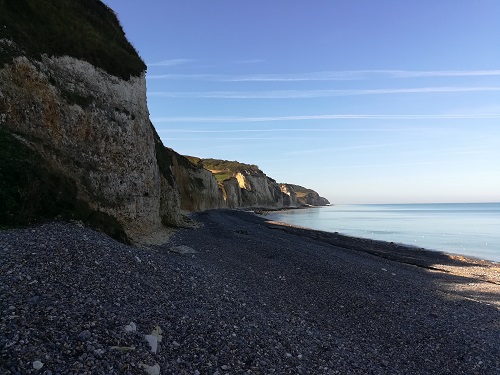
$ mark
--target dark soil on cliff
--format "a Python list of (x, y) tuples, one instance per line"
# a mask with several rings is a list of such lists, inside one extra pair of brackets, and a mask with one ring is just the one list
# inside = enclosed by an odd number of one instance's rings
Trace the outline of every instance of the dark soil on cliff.
[[(144, 365), (157, 366), (163, 374), (500, 374), (500, 290), (498, 264), (451, 257), (440, 253), (415, 252), (413, 263), (408, 262), (408, 250), (389, 245), (281, 225), (249, 213), (238, 211), (219, 210), (195, 214), (192, 218), (204, 224), (200, 228), (179, 230), (168, 244), (152, 248), (134, 248), (115, 241), (106, 236), (75, 224), (54, 223), (32, 228), (0, 231), (0, 373), (89, 374), (145, 374)], [(159, 325), (163, 336), (156, 353), (152, 353), (145, 336)], [(195, 254), (180, 254), (169, 251), (175, 246), (196, 250)]]
[(0, 66), (11, 61), (14, 57), (25, 55), (38, 59), (42, 53), (51, 56), (71, 56), (88, 62), (105, 70), (109, 73), (127, 80), (132, 76), (139, 76), (146, 70), (146, 66), (134, 48), (126, 38), (121, 26), (114, 12), (102, 2), (98, 0), (0, 0), (0, 39), (4, 38), (15, 41), (17, 48), (0, 48)]

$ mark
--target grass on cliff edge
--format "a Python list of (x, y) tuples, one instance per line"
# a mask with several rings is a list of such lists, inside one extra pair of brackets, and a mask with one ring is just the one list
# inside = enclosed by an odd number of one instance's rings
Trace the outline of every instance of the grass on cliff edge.
[(45, 165), (39, 156), (15, 137), (4, 127), (0, 125), (0, 229), (24, 226), (55, 218), (81, 220), (95, 229), (100, 230), (114, 238), (125, 243), (129, 241), (122, 227), (116, 219), (102, 212), (94, 211), (84, 202), (77, 200), (77, 191), (76, 184), (70, 179)]
[(132, 76), (138, 76), (146, 70), (146, 66), (134, 48), (126, 38), (122, 28), (114, 12), (99, 0), (0, 0), (0, 39), (4, 38), (13, 40), (21, 49), (0, 49), (0, 65), (10, 61), (14, 57), (25, 54), (32, 57), (37, 58), (44, 53), (50, 56), (61, 56), (66, 55), (81, 59), (101, 68), (111, 74), (127, 80)]
[(241, 163), (237, 161), (233, 161), (214, 159), (209, 158), (207, 159), (203, 159), (196, 157), (190, 156), (186, 156), (192, 163), (202, 167), (211, 171), (215, 174), (226, 174), (231, 175), (240, 172), (248, 171), (252, 173), (259, 174), (264, 174), (257, 165), (253, 165), (249, 164)]

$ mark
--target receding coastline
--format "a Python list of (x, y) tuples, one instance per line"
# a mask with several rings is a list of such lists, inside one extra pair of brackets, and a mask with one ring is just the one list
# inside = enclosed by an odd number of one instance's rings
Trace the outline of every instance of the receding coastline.
[[(233, 210), (216, 210), (193, 214), (192, 218), (201, 224), (196, 228), (178, 230), (166, 245), (151, 247), (130, 247), (77, 224), (51, 223), (31, 228), (0, 231), (0, 283), (2, 306), (0, 325), (1, 373), (39, 373), (32, 368), (34, 360), (43, 363), (42, 370), (54, 373), (133, 374), (146, 373), (141, 365), (158, 366), (162, 374), (203, 373), (236, 374), (364, 374), (368, 373), (497, 374), (500, 368), (500, 269), (496, 263), (455, 257), (440, 253), (410, 250), (399, 245), (304, 229), (272, 222), (250, 213)], [(144, 338), (158, 325), (164, 336), (155, 355)], [(176, 246), (188, 246), (195, 254), (180, 254), (169, 251)], [(128, 332), (124, 328), (133, 321), (138, 331)]]
[(265, 212), (266, 218), (321, 231), (338, 232), (349, 236), (372, 239), (403, 244), (415, 249), (425, 249), (434, 250), (465, 257), (500, 262), (500, 238), (497, 233), (500, 226), (500, 203), (488, 203), (437, 203), (399, 204), (343, 204), (302, 211), (289, 210), (278, 212)]
[(459, 254), (424, 248), (412, 245), (359, 237), (352, 236), (335, 232), (327, 232), (303, 227), (282, 222), (271, 220), (267, 222), (269, 226), (274, 226), (286, 232), (312, 238), (316, 240), (324, 242), (337, 247), (364, 252), (383, 258), (402, 263), (437, 271), (447, 272), (463, 276), (471, 275), (496, 284), (500, 285), (500, 266), (499, 262), (472, 257)]

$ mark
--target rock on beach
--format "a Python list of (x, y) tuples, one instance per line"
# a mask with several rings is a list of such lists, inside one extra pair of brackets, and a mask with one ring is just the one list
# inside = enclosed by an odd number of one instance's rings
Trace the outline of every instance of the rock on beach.
[[(164, 246), (130, 247), (80, 225), (56, 222), (23, 229), (0, 230), (0, 374), (216, 374), (500, 374), (500, 285), (497, 264), (475, 260), (459, 259), (441, 254), (409, 253), (388, 244), (374, 243), (272, 223), (251, 213), (218, 209), (192, 215), (192, 219), (204, 224), (196, 228), (178, 230)], [(181, 257), (170, 249), (181, 245), (197, 251)], [(156, 338), (156, 353), (145, 338), (146, 334)]]

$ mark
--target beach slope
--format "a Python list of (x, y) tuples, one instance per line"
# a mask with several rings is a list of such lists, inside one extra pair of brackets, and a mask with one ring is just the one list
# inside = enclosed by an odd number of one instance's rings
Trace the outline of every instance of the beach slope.
[[(226, 210), (215, 210), (194, 214), (192, 219), (201, 224), (195, 229), (180, 229), (164, 246), (136, 248), (119, 243), (99, 233), (74, 224), (54, 223), (28, 229), (0, 231), (0, 373), (49, 373), (138, 374), (159, 370), (163, 374), (500, 374), (500, 289), (497, 264), (404, 248), (398, 245), (351, 238), (273, 223), (251, 213)], [(41, 371), (33, 368), (35, 360), (43, 364)], [(156, 354), (150, 341), (156, 340)]]

